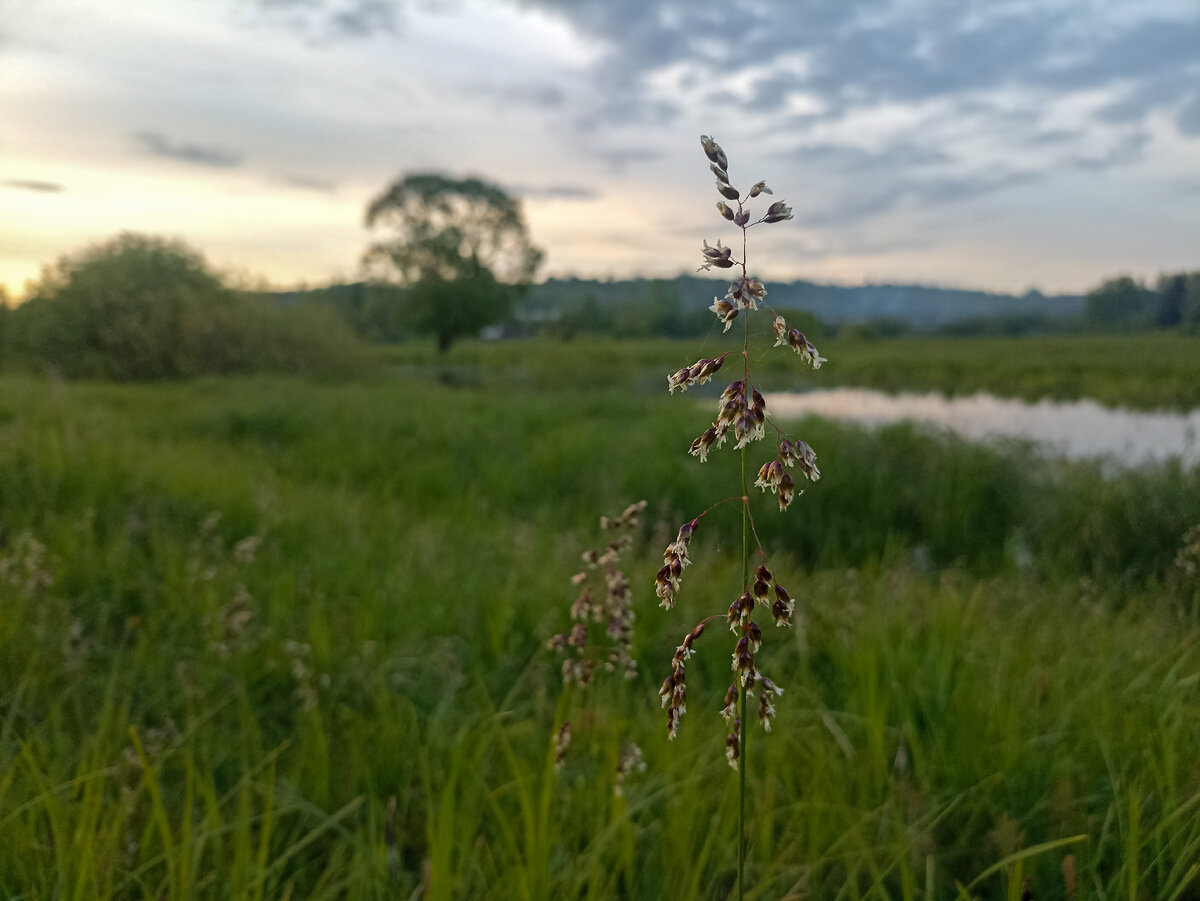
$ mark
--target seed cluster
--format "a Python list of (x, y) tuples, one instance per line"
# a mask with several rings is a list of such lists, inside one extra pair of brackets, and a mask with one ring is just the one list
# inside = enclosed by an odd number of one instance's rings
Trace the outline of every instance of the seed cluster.
[(686, 688), (685, 661), (694, 654), (693, 645), (703, 632), (707, 622), (700, 622), (685, 638), (683, 642), (677, 649), (672, 661), (672, 672), (667, 678), (660, 689), (660, 697), (663, 707), (668, 710), (668, 737), (672, 739), (677, 735), (681, 716), (686, 710)]
[(763, 464), (758, 472), (754, 486), (777, 495), (780, 511), (786, 510), (794, 498), (795, 492), (795, 482), (785, 468), (798, 465), (805, 477), (814, 482), (820, 478), (820, 472), (816, 465), (816, 454), (808, 444), (802, 440), (785, 438), (780, 443), (776, 458)]
[(632, 531), (638, 526), (647, 502), (641, 501), (629, 506), (616, 518), (602, 517), (599, 524), (603, 530), (617, 533), (603, 550), (590, 549), (581, 556), (588, 568), (572, 577), (572, 583), (583, 587), (569, 609), (573, 624), (569, 632), (556, 635), (549, 640), (548, 646), (557, 651), (571, 649), (575, 652), (564, 659), (562, 669), (563, 681), (587, 685), (591, 680), (598, 661), (588, 650), (588, 623), (604, 623), (610, 644), (602, 666), (608, 671), (622, 671), (626, 678), (635, 678), (638, 666), (631, 654), (634, 615), (631, 603), (631, 591), (626, 575), (619, 565), (621, 553), (632, 545)]
[(676, 594), (679, 590), (682, 570), (691, 563), (688, 553), (688, 546), (699, 522), (698, 517), (680, 527), (675, 540), (667, 546), (664, 552), (664, 563), (656, 575), (656, 594), (661, 600), (660, 606), (669, 609), (674, 606)]
[[(780, 511), (787, 509), (799, 492), (791, 470), (814, 482), (820, 478), (815, 451), (804, 441), (787, 435), (768, 417), (766, 400), (751, 380), (748, 317), (767, 301), (764, 282), (748, 273), (745, 259), (735, 259), (731, 246), (703, 241), (701, 270), (741, 268), (740, 274), (731, 281), (723, 298), (715, 298), (710, 308), (726, 333), (741, 315), (746, 323), (742, 377), (727, 384), (718, 400), (716, 420), (692, 442), (689, 453), (703, 461), (731, 437), (735, 448), (745, 453), (750, 443), (765, 439), (769, 427), (779, 433), (775, 457), (761, 464), (754, 485), (777, 498)], [(775, 716), (775, 700), (783, 690), (761, 672), (757, 662), (764, 635), (753, 614), (760, 605), (768, 609), (776, 626), (790, 627), (797, 603), (762, 562), (742, 592), (730, 605), (725, 618), (736, 639), (730, 665), (734, 675), (721, 711), (731, 729), (726, 740), (726, 758), (736, 769), (742, 750), (741, 724), (751, 700), (757, 697), (758, 719), (768, 732)], [(722, 200), (715, 205), (722, 218), (742, 230), (744, 248), (746, 230), (755, 225), (792, 219), (792, 208), (783, 201), (773, 202), (757, 220), (744, 204), (759, 195), (772, 193), (764, 181), (756, 182), (744, 196), (729, 180), (727, 154), (711, 137), (700, 137)], [(659, 690), (662, 705), (667, 711), (668, 738), (676, 737), (687, 700), (686, 665), (708, 624), (723, 617), (719, 614), (703, 619), (680, 643), (671, 662), (671, 671)], [(667, 609), (675, 605), (683, 571), (690, 563), (689, 545), (702, 519), (712, 508), (685, 523), (664, 552), (664, 562), (656, 577), (656, 594)], [(825, 360), (804, 334), (788, 325), (783, 317), (773, 313), (774, 346), (788, 347), (816, 370)], [(703, 359), (668, 376), (669, 392), (708, 382), (734, 351)], [(753, 525), (748, 500), (744, 495), (725, 499), (744, 505), (747, 524)], [(766, 554), (760, 544), (758, 550), (765, 562)]]
[[(618, 517), (600, 517), (600, 529), (613, 535), (603, 548), (587, 550), (581, 555), (586, 568), (572, 577), (571, 583), (580, 589), (570, 608), (572, 625), (569, 631), (553, 636), (547, 643), (551, 649), (566, 654), (562, 666), (563, 685), (590, 686), (597, 671), (619, 672), (628, 680), (637, 676), (637, 663), (632, 654), (633, 624), (632, 594), (628, 580), (620, 564), (620, 555), (633, 545), (633, 534), (639, 527), (647, 502), (640, 501), (628, 506)], [(644, 771), (646, 767), (637, 745), (625, 739), (621, 745), (613, 786), (615, 795), (623, 795), (625, 779), (631, 774)], [(568, 718), (554, 736), (554, 769), (561, 770), (566, 760), (572, 737), (572, 724)], [(594, 641), (589, 645), (589, 626), (603, 623), (608, 645)]]
[(672, 374), (668, 378), (669, 393), (673, 394), (677, 387), (682, 391), (693, 385), (704, 384), (722, 367), (726, 354), (714, 359), (702, 358), (695, 363)]
[(788, 346), (796, 352), (804, 362), (810, 364), (814, 370), (819, 369), (826, 359), (820, 356), (816, 347), (797, 329), (788, 327), (785, 319), (780, 315), (776, 314), (773, 321), (773, 328), (776, 338), (774, 346)]

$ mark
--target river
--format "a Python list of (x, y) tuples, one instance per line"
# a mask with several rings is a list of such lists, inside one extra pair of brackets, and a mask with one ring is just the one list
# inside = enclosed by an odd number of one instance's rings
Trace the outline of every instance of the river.
[(949, 398), (939, 394), (887, 394), (879, 391), (851, 388), (840, 388), (799, 393), (767, 393), (767, 414), (781, 421), (810, 415), (871, 425), (909, 420), (930, 425), (976, 441), (1003, 438), (1027, 440), (1069, 458), (1107, 458), (1123, 465), (1138, 466), (1178, 457), (1189, 467), (1200, 464), (1200, 408), (1185, 414), (1165, 411), (1147, 412), (1105, 407), (1093, 401), (1057, 402), (1047, 400), (1031, 403), (984, 394)]

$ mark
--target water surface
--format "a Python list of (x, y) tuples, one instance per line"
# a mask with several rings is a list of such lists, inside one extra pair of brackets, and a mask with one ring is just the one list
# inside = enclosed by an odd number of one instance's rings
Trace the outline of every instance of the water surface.
[(934, 425), (970, 440), (984, 441), (1001, 437), (1033, 441), (1047, 450), (1072, 458), (1106, 457), (1125, 465), (1136, 466), (1180, 456), (1187, 467), (1200, 464), (1200, 408), (1185, 414), (1163, 411), (1147, 412), (1105, 407), (1093, 401), (1057, 402), (1047, 400), (1031, 403), (984, 394), (952, 398), (937, 394), (888, 394), (873, 390), (842, 388), (798, 393), (767, 393), (768, 414), (780, 420), (812, 415), (873, 425), (907, 420)]

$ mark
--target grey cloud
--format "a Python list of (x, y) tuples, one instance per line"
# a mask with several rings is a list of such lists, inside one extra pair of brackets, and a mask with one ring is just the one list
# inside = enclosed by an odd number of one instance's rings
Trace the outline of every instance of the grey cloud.
[(1181, 133), (1190, 137), (1200, 136), (1200, 92), (1192, 96), (1179, 112), (1176, 119), (1177, 126)]
[(934, 246), (934, 241), (928, 238), (916, 238), (892, 240), (871, 240), (852, 234), (837, 241), (826, 244), (798, 244), (794, 242), (788, 243), (788, 252), (794, 259), (808, 261), (817, 261), (840, 256), (861, 257), (880, 256), (893, 253), (924, 250)]
[[(842, 230), (903, 208), (928, 209), (990, 194), (1040, 177), (1042, 173), (1027, 169), (1000, 171), (962, 171), (962, 162), (938, 146), (921, 144), (911, 140), (901, 140), (872, 149), (849, 144), (825, 142), (801, 145), (778, 155), (798, 169), (797, 178), (820, 187), (820, 197), (833, 198), (802, 216), (804, 223)], [(868, 248), (856, 247), (855, 255), (867, 255)]]
[(677, 119), (682, 111), (680, 106), (672, 101), (644, 96), (642, 89), (636, 82), (629, 82), (617, 88), (611, 85), (594, 96), (584, 112), (577, 117), (575, 125), (582, 133), (591, 133), (607, 125), (627, 125), (633, 123), (669, 124)]
[(602, 149), (587, 147), (587, 151), (607, 164), (613, 171), (618, 172), (624, 171), (630, 163), (652, 162), (662, 158), (663, 153), (659, 151), (635, 148), (617, 149)]
[(582, 33), (599, 38), (611, 47), (611, 52), (593, 67), (592, 74), (597, 93), (587, 112), (577, 123), (581, 129), (590, 130), (613, 122), (670, 121), (679, 116), (680, 108), (672, 102), (648, 97), (642, 86), (644, 75), (675, 63), (699, 60), (713, 62), (703, 39), (719, 33), (727, 21), (728, 11), (677, 2), (651, 3), (644, 0), (592, 0), (586, 3), (567, 0), (515, 0), (520, 7), (557, 12)]
[(805, 222), (817, 225), (844, 226), (891, 212), (905, 204), (926, 208), (967, 200), (1033, 181), (1040, 177), (1039, 173), (1023, 171), (993, 173), (921, 177), (912, 177), (897, 181), (881, 189), (867, 190), (804, 216)]
[[(873, 151), (849, 145), (819, 144), (798, 147), (788, 155), (798, 166), (837, 177), (848, 186), (835, 201), (803, 218), (814, 225), (844, 227), (906, 207), (929, 208), (971, 199), (1035, 181), (1059, 170), (1100, 171), (1139, 160), (1150, 137), (1145, 131), (1126, 134), (1102, 152), (1061, 156), (1043, 163), (1038, 167), (1007, 171), (945, 174), (945, 168), (954, 162), (951, 156), (937, 149), (903, 141)], [(1044, 143), (1056, 146), (1074, 139), (1075, 135), (1043, 134)]]
[(505, 84), (487, 83), (475, 83), (464, 88), (464, 93), (487, 97), (501, 104), (515, 104), (531, 106), (544, 109), (558, 109), (566, 103), (566, 94), (559, 86), (547, 83), (509, 83)]
[(400, 30), (402, 5), (401, 0), (250, 0), (250, 5), (261, 13), (268, 21), (291, 29), (319, 41), (368, 38), (380, 34), (395, 34)]
[(1039, 173), (1024, 171), (1012, 171), (977, 175), (968, 175), (932, 178), (909, 186), (910, 192), (914, 199), (921, 203), (942, 204), (980, 196), (1034, 181), (1040, 177)]
[(855, 173), (870, 171), (885, 172), (897, 172), (917, 167), (941, 164), (951, 161), (951, 157), (942, 150), (912, 142), (905, 141), (892, 143), (879, 150), (870, 150), (855, 145), (822, 143), (800, 146), (787, 155), (803, 166), (817, 166)]
[(243, 160), (240, 155), (230, 150), (215, 146), (205, 146), (171, 141), (158, 132), (142, 131), (133, 135), (136, 142), (146, 151), (153, 155), (198, 165), (216, 168), (231, 168), (239, 166)]
[(899, 252), (906, 252), (926, 249), (936, 246), (936, 241), (931, 237), (911, 238), (892, 240), (873, 240), (852, 236), (836, 248), (840, 254), (856, 256), (876, 256)]
[(803, 87), (801, 79), (795, 74), (791, 72), (783, 72), (759, 79), (754, 83), (752, 96), (748, 104), (749, 108), (758, 111), (770, 112), (783, 106), (789, 92)]
[(726, 90), (719, 90), (708, 93), (705, 97), (703, 102), (706, 108), (735, 107), (741, 103), (741, 99), (737, 95), (730, 91)]
[(65, 189), (63, 185), (58, 183), (40, 180), (24, 179), (5, 179), (0, 181), (0, 185), (12, 188), (37, 192), (48, 193), (56, 193), (61, 192)]
[(1173, 104), (1185, 96), (1188, 88), (1193, 82), (1181, 79), (1177, 75), (1144, 81), (1125, 91), (1119, 99), (1099, 109), (1099, 117), (1106, 122), (1121, 124), (1143, 122), (1150, 112)]
[(332, 192), (336, 190), (337, 184), (331, 180), (298, 174), (286, 174), (282, 178), (285, 183), (294, 187), (321, 192)]
[(1068, 158), (1065, 163), (1072, 168), (1085, 171), (1099, 171), (1134, 162), (1141, 158), (1144, 149), (1150, 138), (1148, 133), (1140, 131), (1125, 135), (1118, 143), (1103, 153), (1086, 155), (1076, 155)]
[(1160, 76), (1170, 79), (1179, 79), (1182, 69), (1195, 66), (1200, 60), (1200, 16), (1194, 11), (1189, 19), (1153, 19), (1128, 26), (1124, 31), (1088, 41), (1077, 39), (1080, 58), (1073, 63), (1045, 70), (1043, 77), (1046, 83), (1060, 87), (1086, 89), (1124, 81), (1140, 82)]
[(1055, 145), (1080, 140), (1086, 133), (1080, 129), (1052, 129), (1035, 132), (1026, 139), (1027, 144), (1037, 146)]
[(522, 198), (585, 201), (594, 199), (599, 195), (593, 190), (584, 186), (572, 185), (538, 185), (536, 186), (513, 186), (509, 188), (512, 193)]
[[(764, 114), (783, 112), (789, 91), (816, 94), (831, 116), (888, 102), (914, 103), (937, 99), (966, 101), (989, 92), (1008, 92), (1035, 123), (1042, 115), (1046, 91), (1059, 94), (1121, 88), (1138, 98), (1124, 113), (1132, 121), (1178, 100), (1178, 92), (1191, 82), (1184, 75), (1200, 63), (1200, 14), (1181, 0), (1177, 15), (1147, 13), (1140, 21), (1105, 16), (1106, 7), (1082, 1), (1035, 5), (1015, 0), (970, 4), (955, 0), (866, 0), (860, 3), (836, 3), (825, 0), (773, 0), (700, 6), (684, 0), (516, 0), (520, 5), (554, 11), (583, 33), (602, 40), (611, 50), (596, 66), (593, 75), (610, 97), (620, 98), (595, 112), (604, 121), (656, 118), (662, 111), (653, 108), (645, 90), (647, 76), (680, 63), (727, 75), (784, 64), (785, 58), (802, 57), (807, 65), (799, 72), (778, 71), (761, 76), (752, 84), (749, 108)], [(728, 94), (710, 100), (736, 100)]]
[[(1041, 8), (1035, 12), (1010, 10), (998, 2), (987, 7), (942, 1), (913, 4), (878, 2), (867, 4), (826, 4), (825, 15), (812, 20), (799, 4), (786, 11), (776, 10), (770, 21), (752, 37), (745, 57), (760, 64), (789, 53), (804, 52), (808, 65), (804, 76), (794, 76), (794, 86), (818, 94), (833, 107), (863, 107), (889, 101), (906, 102), (961, 94), (968, 91), (1004, 86), (1028, 71), (1048, 50), (1051, 34), (1068, 18), (1065, 13)], [(783, 101), (787, 91), (778, 91), (778, 101)], [(758, 99), (769, 100), (769, 90)]]
[(398, 14), (394, 5), (386, 0), (359, 0), (345, 8), (334, 12), (329, 19), (334, 31), (346, 36), (366, 37), (378, 32), (394, 33), (398, 26)]

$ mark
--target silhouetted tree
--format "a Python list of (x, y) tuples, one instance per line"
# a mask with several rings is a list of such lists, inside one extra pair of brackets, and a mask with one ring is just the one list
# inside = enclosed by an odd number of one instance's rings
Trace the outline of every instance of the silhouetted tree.
[(9, 312), (9, 297), (6, 288), (0, 284), (0, 372), (6, 368), (8, 353), (8, 343), (7, 328)]
[(407, 309), (414, 329), (435, 334), (440, 351), (446, 351), (457, 338), (477, 332), (484, 326), (504, 319), (509, 313), (517, 291), (531, 280), (543, 254), (531, 243), (519, 203), (498, 187), (476, 178), (456, 179), (433, 173), (407, 175), (390, 184), (366, 209), (366, 226), (390, 228), (394, 236), (371, 245), (363, 258), (367, 264), (379, 267), (408, 287)]
[(1165, 275), (1160, 278), (1158, 284), (1158, 299), (1154, 317), (1154, 325), (1159, 328), (1169, 328), (1177, 326), (1182, 322), (1187, 292), (1187, 276), (1183, 273), (1174, 275)]
[(1187, 328), (1200, 331), (1200, 271), (1195, 271), (1188, 274), (1186, 281), (1186, 285), (1184, 307), (1182, 315), (1182, 324)]
[(1150, 324), (1154, 298), (1153, 293), (1127, 275), (1105, 281), (1102, 285), (1088, 293), (1086, 303), (1086, 316), (1089, 322), (1103, 329), (1127, 329), (1144, 328)]

